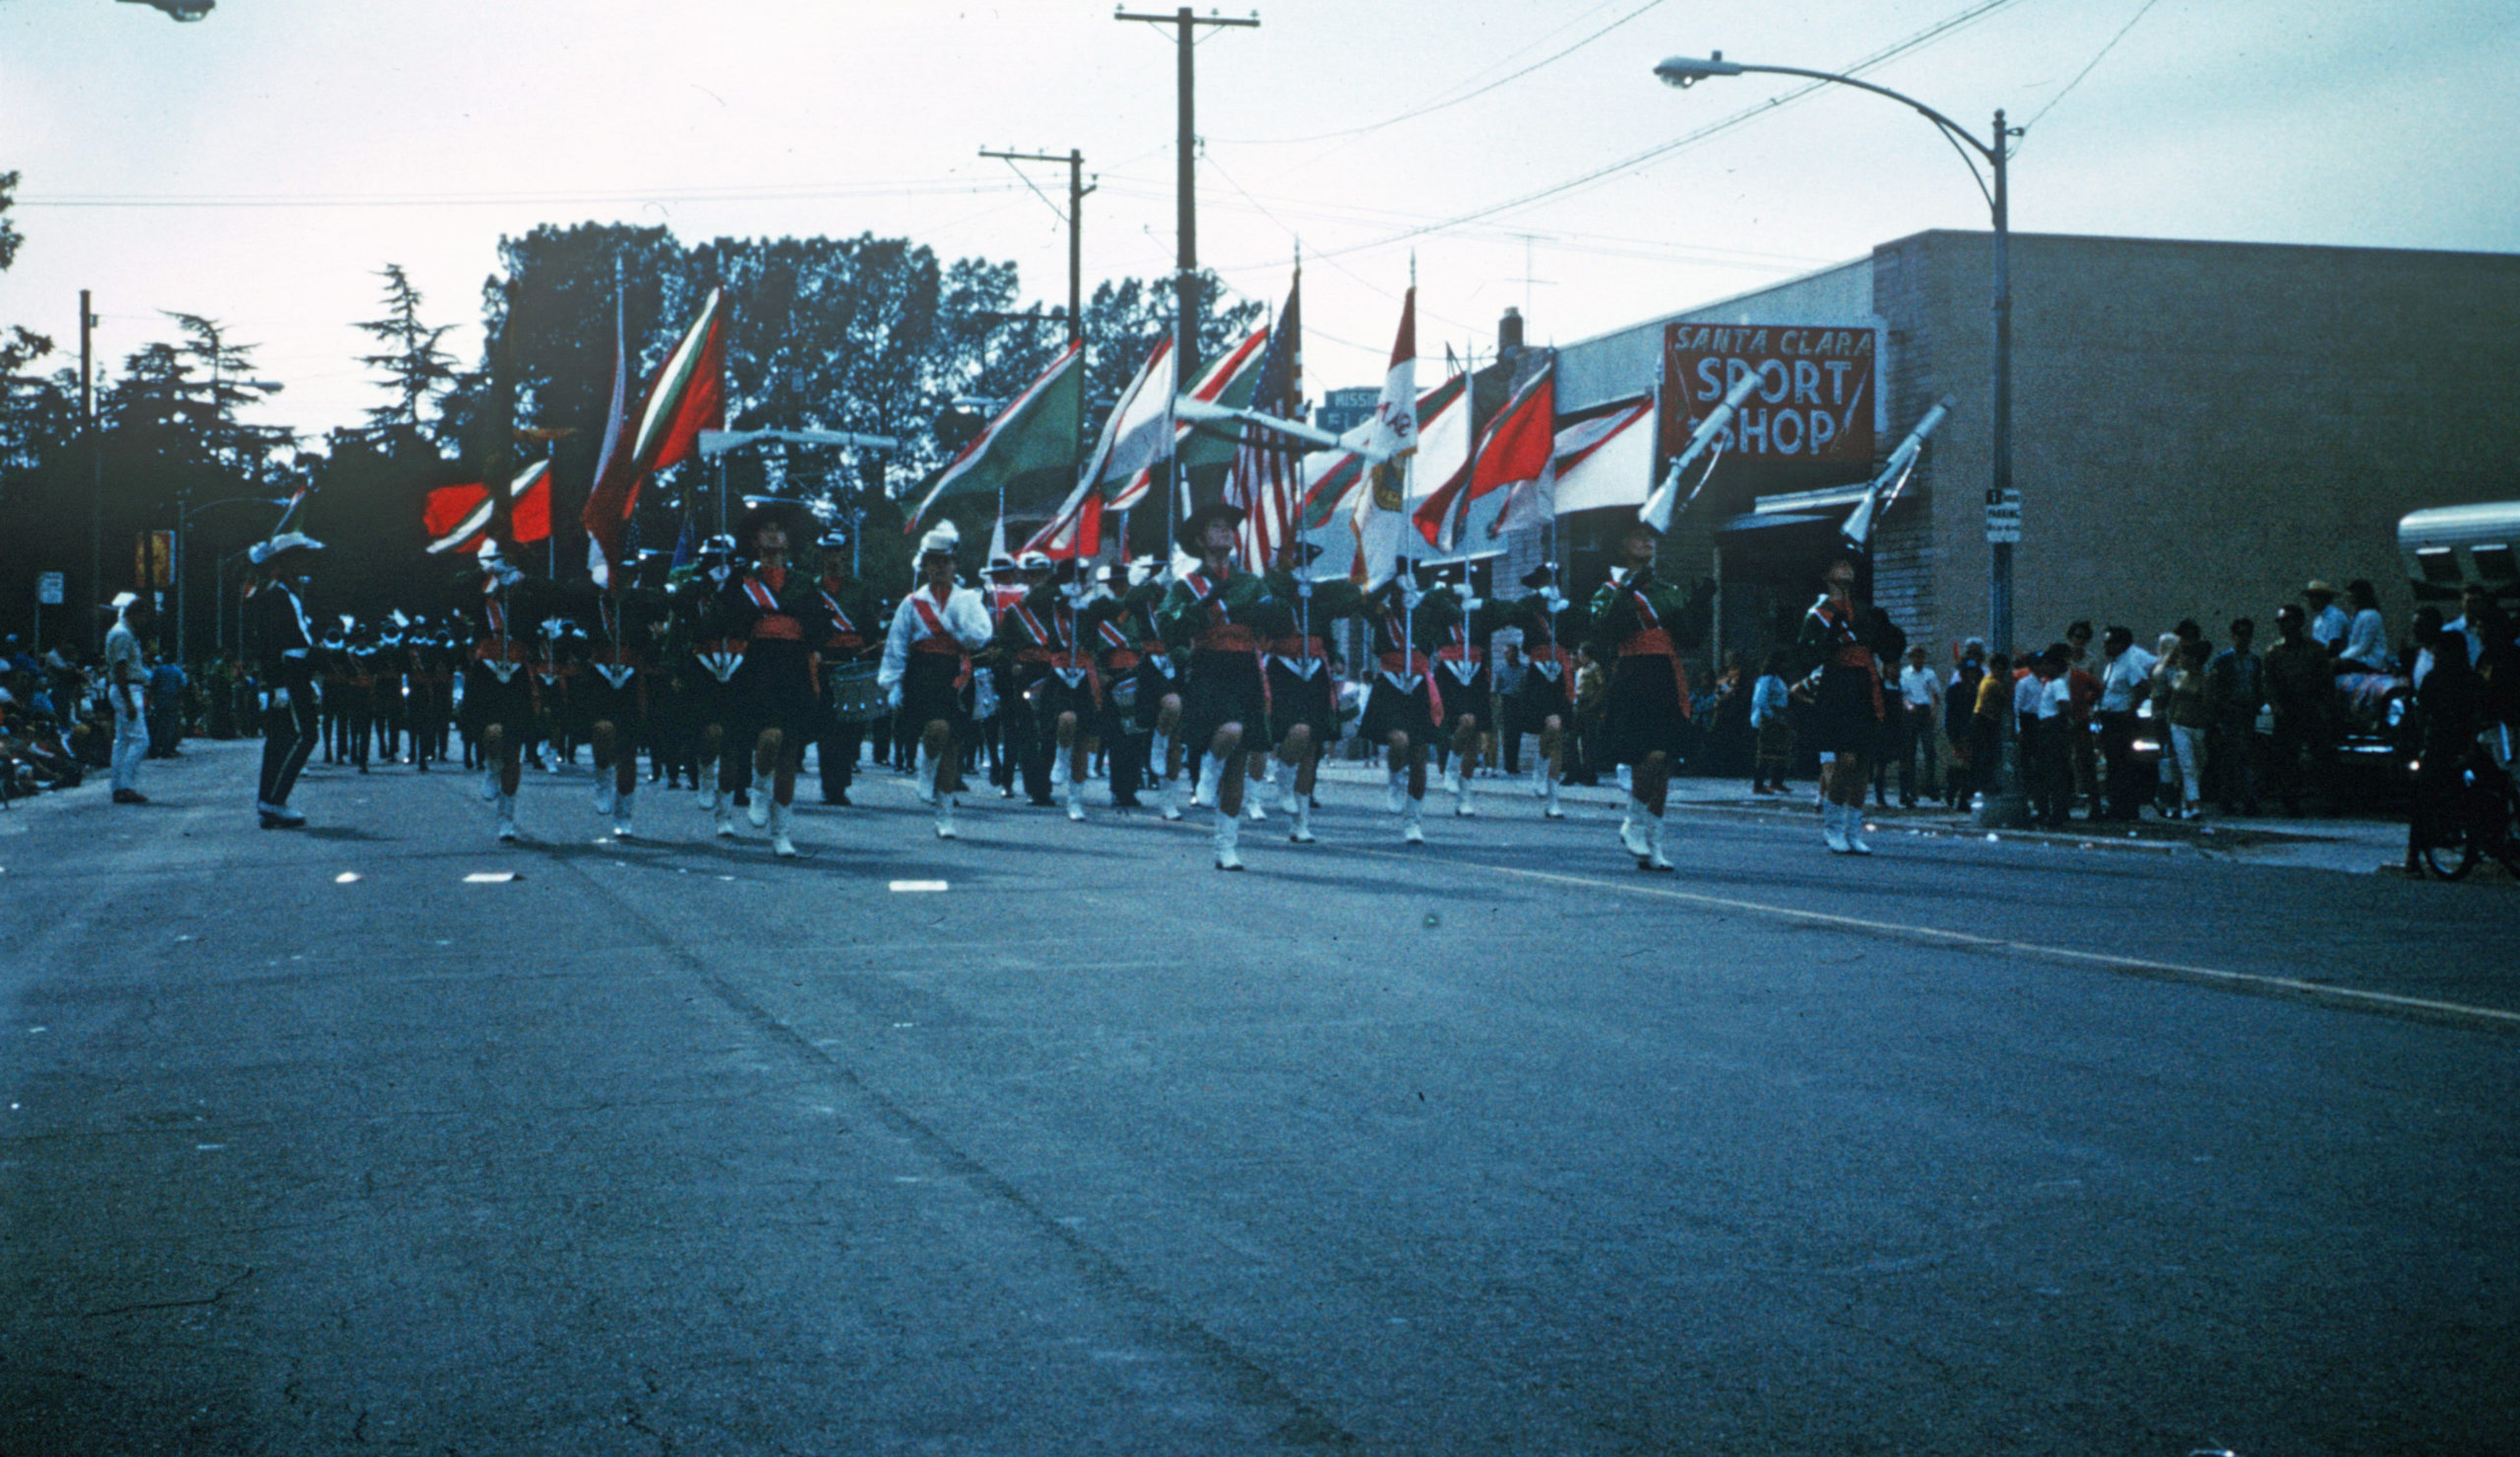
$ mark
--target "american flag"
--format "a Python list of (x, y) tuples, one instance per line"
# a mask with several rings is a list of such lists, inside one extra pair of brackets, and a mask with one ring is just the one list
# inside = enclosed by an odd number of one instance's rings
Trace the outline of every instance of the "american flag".
[[(1292, 439), (1246, 425), (1225, 491), (1225, 500), (1246, 512), (1239, 534), (1243, 567), (1266, 572), (1284, 546), (1300, 533), (1299, 509), (1304, 492), (1302, 449)], [(1298, 268), (1269, 341), (1249, 406), (1255, 412), (1282, 418), (1299, 419), (1303, 412), (1300, 313), (1300, 272)]]

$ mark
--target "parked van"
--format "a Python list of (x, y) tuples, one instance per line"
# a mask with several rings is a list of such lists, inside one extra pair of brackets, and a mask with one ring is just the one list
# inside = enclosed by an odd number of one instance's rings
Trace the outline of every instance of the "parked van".
[[(2467, 584), (2482, 583), (2500, 599), (2520, 599), (2520, 500), (2424, 509), (2406, 515), (2398, 526), (2398, 543), (2416, 602), (2455, 604)], [(2458, 615), (2454, 605), (2447, 614)]]

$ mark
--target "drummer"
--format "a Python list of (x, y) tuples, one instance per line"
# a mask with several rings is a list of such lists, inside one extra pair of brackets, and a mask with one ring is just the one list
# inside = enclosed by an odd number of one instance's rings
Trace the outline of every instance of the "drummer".
[(831, 630), (819, 646), (817, 669), (828, 709), (816, 746), (822, 800), (826, 805), (850, 805), (849, 792), (870, 720), (881, 705), (874, 683), (881, 654), (879, 605), (873, 594), (850, 573), (850, 538), (846, 530), (836, 527), (824, 533), (816, 543), (820, 558), (819, 589)]

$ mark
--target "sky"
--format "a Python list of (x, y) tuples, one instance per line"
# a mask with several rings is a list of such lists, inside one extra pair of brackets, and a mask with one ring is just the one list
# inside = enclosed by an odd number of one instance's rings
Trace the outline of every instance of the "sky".
[[(1855, 90), (1753, 75), (1668, 89), (1651, 68), (1674, 53), (1845, 72), (1913, 95), (1984, 135), (1997, 106), (2026, 129), (2011, 167), (2015, 231), (2520, 252), (2520, 7), (2509, 0), (1258, 0), (1259, 28), (1204, 28), (1197, 51), (1198, 252), (1237, 295), (1277, 301), (1303, 251), (1308, 390), (1378, 382), (1415, 260), (1421, 356), (1491, 348), (1502, 309), (1522, 308), (1533, 344), (1566, 343), (1815, 270), (1920, 229), (1986, 227), (1987, 208), (1955, 152), (1911, 110)], [(1175, 51), (1171, 29), (1118, 20), (1110, 8), (1062, 0), (961, 5), (933, 0), (225, 0), (196, 25), (121, 0), (0, 0), (0, 171), (19, 170), (20, 260), (0, 281), (0, 321), (50, 334), (76, 362), (78, 289), (96, 292), (98, 356), (110, 362), (175, 332), (161, 309), (209, 315), (257, 349), (256, 374), (286, 386), (258, 415), (316, 437), (383, 400), (353, 322), (380, 314), (378, 268), (402, 264), (467, 363), (479, 356), (479, 293), (502, 234), (589, 221), (669, 225), (680, 238), (877, 233), (1020, 265), (1028, 298), (1065, 301), (1065, 168), (981, 159), (981, 148), (1086, 156), (1085, 278), (1164, 275), (1174, 265)]]

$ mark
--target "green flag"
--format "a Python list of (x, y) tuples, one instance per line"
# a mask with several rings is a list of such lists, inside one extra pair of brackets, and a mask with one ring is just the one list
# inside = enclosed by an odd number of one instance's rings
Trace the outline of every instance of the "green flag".
[(1005, 492), (1012, 497), (1039, 492), (1055, 499), (1073, 485), (1081, 428), (1083, 365), (1082, 345), (1072, 345), (947, 465), (907, 522), (905, 535), (917, 535), (929, 510), (944, 497)]

